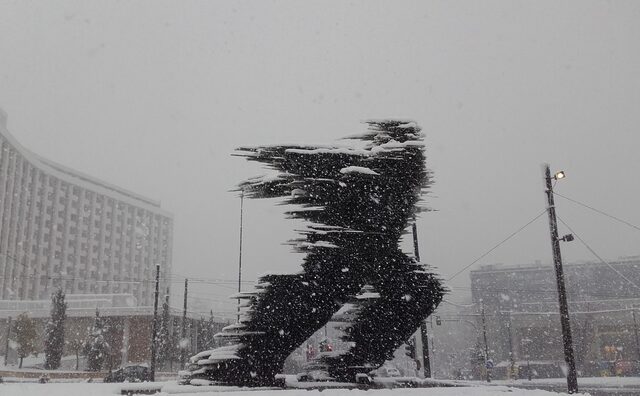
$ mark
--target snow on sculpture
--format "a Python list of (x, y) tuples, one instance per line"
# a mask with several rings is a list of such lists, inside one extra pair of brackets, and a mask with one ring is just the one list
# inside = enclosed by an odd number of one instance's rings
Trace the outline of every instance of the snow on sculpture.
[(296, 250), (306, 253), (300, 274), (266, 275), (260, 278), (254, 290), (232, 296), (244, 300), (245, 311), (239, 322), (225, 328), (216, 336), (228, 342), (227, 346), (200, 353), (192, 358), (192, 378), (200, 378), (228, 384), (256, 386), (273, 384), (275, 375), (281, 372), (285, 359), (346, 304), (359, 300), (367, 303), (355, 304), (344, 338), (352, 348), (323, 358), (333, 378), (344, 381), (354, 381), (357, 374), (367, 372), (382, 365), (412, 334), (441, 301), (445, 290), (437, 277), (399, 249), (399, 241), (409, 223), (421, 209), (418, 205), (421, 193), (431, 184), (430, 175), (425, 166), (423, 135), (419, 126), (413, 122), (385, 120), (367, 122), (368, 130), (361, 135), (348, 137), (355, 143), (353, 147), (333, 146), (320, 147), (286, 146), (246, 147), (238, 149), (238, 155), (265, 164), (278, 173), (274, 176), (250, 179), (238, 186), (248, 198), (280, 197), (295, 208), (287, 212), (289, 217), (307, 220), (310, 224), (294, 242)]

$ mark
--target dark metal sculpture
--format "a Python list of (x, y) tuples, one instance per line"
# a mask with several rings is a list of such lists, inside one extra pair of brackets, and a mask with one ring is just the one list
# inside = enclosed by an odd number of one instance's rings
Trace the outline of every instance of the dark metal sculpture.
[(192, 358), (192, 376), (228, 384), (256, 386), (273, 384), (275, 375), (281, 372), (285, 359), (328, 321), (346, 303), (353, 300), (365, 286), (374, 291), (358, 309), (343, 337), (352, 345), (350, 349), (323, 358), (334, 378), (345, 381), (354, 381), (357, 374), (367, 372), (383, 364), (412, 334), (441, 301), (444, 289), (439, 280), (422, 265), (400, 251), (398, 243), (410, 221), (420, 209), (418, 204), (421, 194), (430, 184), (430, 175), (426, 168), (422, 132), (414, 122), (385, 120), (368, 122), (367, 133), (349, 138), (359, 142), (359, 147), (276, 146), (239, 148), (239, 155), (265, 164), (278, 172), (276, 176), (251, 179), (239, 185), (245, 196), (253, 198), (284, 197), (286, 203), (296, 206), (287, 214), (311, 222), (301, 239), (294, 241), (297, 250), (307, 254), (299, 274), (262, 276), (253, 291), (233, 296), (245, 300), (246, 311), (238, 323), (227, 327), (216, 336), (229, 340), (228, 346), (200, 353)]

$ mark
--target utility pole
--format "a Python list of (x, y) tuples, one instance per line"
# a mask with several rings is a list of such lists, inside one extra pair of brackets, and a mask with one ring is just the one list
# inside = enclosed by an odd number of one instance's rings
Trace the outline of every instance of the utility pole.
[[(170, 288), (168, 287), (167, 286), (165, 297), (165, 302), (167, 307), (170, 307), (170, 296), (169, 292)], [(168, 340), (172, 337), (171, 333), (173, 332), (173, 325), (168, 323), (163, 324), (168, 327), (169, 335), (169, 339), (162, 342), (171, 342)], [(173, 372), (173, 357), (170, 353), (169, 360), (169, 370)], [(161, 323), (165, 320), (162, 318), (160, 319)], [(163, 363), (166, 364), (166, 360), (164, 360)], [(163, 309), (163, 316), (164, 314), (164, 307)], [(168, 319), (171, 321), (171, 318)]]
[[(238, 277), (238, 293), (242, 292), (241, 291), (242, 267), (242, 253), (243, 231), (243, 208), (244, 194), (244, 190), (241, 190), (240, 221), (239, 249), (239, 254)], [(241, 300), (242, 299), (238, 298), (237, 309), (237, 322), (240, 323), (240, 310)]]
[(515, 358), (513, 349), (512, 334), (512, 322), (511, 311), (509, 311), (508, 314), (508, 333), (509, 349), (510, 367), (510, 371), (509, 375), (512, 376), (515, 372)]
[[(422, 344), (423, 370), (424, 378), (431, 378), (431, 369), (429, 349), (428, 333), (426, 319), (421, 322), (420, 329)], [(415, 258), (418, 263), (420, 262), (420, 258), (418, 241), (417, 230), (417, 226), (414, 217), (414, 221), (412, 226), (413, 236), (414, 250), (414, 254)]]
[(156, 353), (157, 345), (156, 347), (158, 325), (157, 324), (158, 320), (157, 319), (158, 304), (159, 290), (160, 266), (159, 264), (156, 264), (156, 278), (155, 287), (154, 306), (152, 328), (151, 351), (150, 378), (152, 382), (155, 381), (156, 357)]
[(412, 226), (413, 235), (414, 251), (414, 255), (418, 264), (420, 261), (420, 257), (418, 241), (417, 232), (417, 226), (414, 218), (414, 222)]
[(11, 331), (11, 326), (12, 318), (8, 316), (7, 323), (7, 329), (6, 336), (5, 351), (4, 362), (4, 366), (7, 366), (8, 362), (9, 350), (9, 342)]
[(638, 327), (637, 325), (635, 307), (633, 307), (632, 313), (633, 317), (634, 327), (635, 337), (638, 360), (640, 360), (640, 345), (638, 333)]
[(485, 313), (484, 304), (485, 303), (481, 302), (481, 317), (482, 323), (483, 335), (485, 350), (485, 362), (486, 378), (487, 382), (491, 382), (490, 370), (489, 363), (489, 355), (487, 338), (486, 325)]
[(180, 357), (180, 361), (183, 367), (186, 359), (185, 337), (186, 339), (186, 324), (187, 308), (188, 286), (188, 279), (185, 278), (184, 291), (183, 314), (182, 318), (180, 344), (179, 345), (181, 353)]
[[(551, 242), (557, 285), (561, 324), (563, 339), (564, 354), (568, 369), (567, 378), (568, 394), (578, 393), (577, 374), (575, 364), (572, 339), (565, 284), (560, 247), (560, 240), (558, 236), (558, 230), (554, 199), (552, 180), (549, 164), (544, 164), (544, 171), (548, 209)], [(559, 172), (552, 178), (556, 180), (564, 177), (564, 172)], [(571, 240), (574, 238), (566, 239), (562, 240)]]

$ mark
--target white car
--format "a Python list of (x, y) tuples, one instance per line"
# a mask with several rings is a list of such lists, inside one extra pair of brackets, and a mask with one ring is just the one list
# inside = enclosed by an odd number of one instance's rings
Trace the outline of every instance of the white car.
[(398, 369), (394, 367), (390, 366), (383, 366), (372, 372), (379, 377), (401, 377), (402, 375)]
[(318, 362), (312, 362), (303, 366), (304, 372), (297, 374), (297, 381), (301, 382), (331, 381), (335, 379), (331, 377), (328, 372), (328, 365)]

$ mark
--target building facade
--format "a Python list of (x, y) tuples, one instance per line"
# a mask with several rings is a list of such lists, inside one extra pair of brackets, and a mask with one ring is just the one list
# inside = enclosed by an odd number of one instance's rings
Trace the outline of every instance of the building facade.
[(166, 290), (171, 271), (173, 216), (161, 208), (159, 203), (47, 160), (22, 147), (7, 129), (7, 115), (0, 108), (0, 300), (46, 300), (55, 289), (60, 288), (71, 294), (132, 294), (140, 305), (151, 306), (153, 299), (156, 265), (160, 265), (163, 282), (161, 290)]
[[(131, 363), (146, 363), (150, 362), (153, 319), (153, 308), (146, 306), (137, 306), (135, 297), (130, 294), (67, 294), (65, 298), (67, 304), (65, 326), (65, 347), (63, 356), (72, 357), (77, 354), (84, 355), (83, 349), (98, 312), (105, 323), (105, 337), (109, 346), (103, 369), (107, 370)], [(14, 342), (7, 342), (7, 334), (10, 340), (16, 341), (15, 330), (12, 326), (19, 314), (26, 313), (35, 323), (37, 338), (35, 343), (39, 356), (43, 356), (46, 323), (50, 320), (51, 306), (51, 299), (22, 301), (16, 300), (0, 300), (0, 357), (6, 357), (8, 365), (17, 363), (18, 357)], [(205, 349), (210, 349), (220, 344), (212, 337), (231, 322), (213, 316), (205, 317), (195, 312), (187, 312), (185, 319), (185, 356), (189, 357)], [(170, 338), (177, 348), (180, 344), (183, 321), (183, 310), (170, 308), (169, 313), (169, 327)], [(158, 367), (165, 370), (171, 367), (179, 368), (180, 354), (177, 349), (169, 362), (159, 362)], [(82, 357), (81, 369), (87, 368)], [(65, 367), (74, 370), (74, 363)]]
[[(499, 367), (520, 366), (527, 360), (536, 362), (540, 367), (555, 364), (559, 367), (564, 365), (563, 347), (554, 266), (536, 264), (521, 266), (488, 265), (471, 272), (472, 309), (467, 314), (474, 317), (480, 330), (484, 311), (489, 354)], [(564, 268), (575, 359), (577, 367), (584, 375), (614, 375), (616, 361), (631, 361), (640, 360), (640, 344), (638, 322), (640, 315), (640, 290), (636, 285), (640, 285), (640, 256), (617, 259), (608, 263), (567, 263)]]

